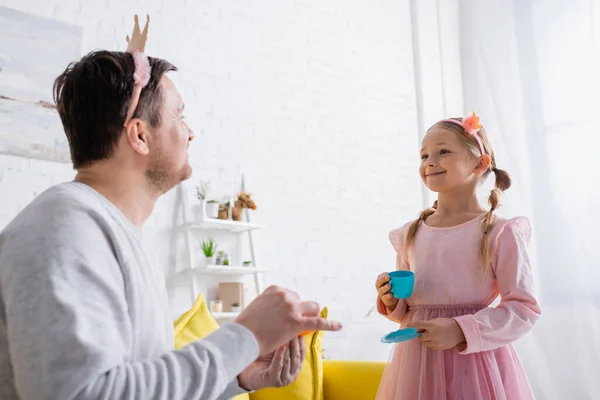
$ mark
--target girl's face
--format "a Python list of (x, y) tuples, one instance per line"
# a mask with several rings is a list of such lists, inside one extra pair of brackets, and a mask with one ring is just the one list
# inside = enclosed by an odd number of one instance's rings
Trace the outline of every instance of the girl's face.
[(474, 190), (480, 177), (487, 167), (484, 157), (478, 159), (473, 156), (469, 148), (456, 133), (444, 128), (435, 126), (428, 131), (423, 140), (420, 154), (421, 160), (419, 171), (422, 180), (431, 191), (439, 193), (456, 191), (457, 189), (470, 188)]

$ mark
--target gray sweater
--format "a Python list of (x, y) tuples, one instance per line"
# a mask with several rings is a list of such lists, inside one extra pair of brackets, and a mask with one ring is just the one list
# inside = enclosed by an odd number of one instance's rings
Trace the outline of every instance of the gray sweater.
[(243, 392), (237, 383), (237, 375), (258, 357), (258, 345), (253, 335), (245, 328), (235, 323), (226, 325), (202, 340), (175, 351), (173, 328), (162, 270), (143, 247), (140, 230), (123, 216), (118, 208), (90, 187), (79, 183), (69, 182), (48, 189), (23, 210), (0, 235), (0, 399), (224, 399)]

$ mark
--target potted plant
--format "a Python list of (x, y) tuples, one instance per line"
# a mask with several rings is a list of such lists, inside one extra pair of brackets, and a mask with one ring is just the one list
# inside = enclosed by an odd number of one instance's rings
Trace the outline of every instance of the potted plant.
[(206, 198), (210, 189), (210, 183), (208, 182), (201, 181), (196, 188), (196, 196), (200, 203), (200, 220), (204, 220), (207, 215), (207, 205)]
[(223, 263), (224, 256), (225, 252), (222, 250), (221, 250), (217, 252), (216, 261), (216, 265), (222, 265)]
[(243, 266), (250, 266), (252, 265), (252, 261), (244, 261), (243, 264)]
[(201, 181), (197, 187), (196, 188), (196, 195), (199, 200), (202, 201), (206, 200), (206, 197), (210, 189), (210, 182), (207, 182)]
[(230, 265), (230, 257), (228, 253), (224, 253), (223, 258), (223, 265)]
[(202, 240), (201, 247), (202, 251), (204, 254), (206, 262), (206, 265), (210, 265), (214, 264), (214, 257), (217, 247), (218, 247), (212, 238), (207, 239), (209, 240), (203, 241)]
[(205, 205), (206, 210), (206, 214), (208, 218), (212, 218), (214, 219), (218, 218), (219, 212), (219, 202), (216, 200), (210, 200), (206, 202), (206, 207)]
[(235, 302), (231, 304), (232, 308), (231, 311), (234, 313), (239, 313), (241, 310), (240, 304), (236, 302)]

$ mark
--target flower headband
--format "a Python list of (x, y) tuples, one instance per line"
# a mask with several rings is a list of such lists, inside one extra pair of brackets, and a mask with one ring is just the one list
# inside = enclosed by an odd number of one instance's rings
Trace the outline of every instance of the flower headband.
[(135, 66), (134, 77), (135, 86), (131, 101), (124, 124), (126, 127), (132, 118), (138, 103), (142, 90), (149, 82), (151, 74), (151, 69), (148, 57), (145, 55), (144, 50), (147, 38), (149, 20), (149, 16), (147, 16), (147, 20), (143, 31), (141, 33), (137, 14), (134, 17), (134, 27), (131, 39), (127, 35), (126, 40), (128, 44), (126, 51), (132, 54)]
[(480, 135), (478, 134), (479, 130), (484, 127), (480, 124), (480, 120), (479, 118), (473, 110), (471, 115), (464, 118), (460, 121), (456, 119), (445, 119), (440, 122), (448, 122), (453, 123), (462, 127), (466, 133), (473, 136), (477, 141), (482, 155), (486, 155), (484, 148)]

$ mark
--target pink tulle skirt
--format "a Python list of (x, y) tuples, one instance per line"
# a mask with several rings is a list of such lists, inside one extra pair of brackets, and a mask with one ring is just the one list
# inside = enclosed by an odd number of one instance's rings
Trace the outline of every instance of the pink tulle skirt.
[[(521, 400), (535, 399), (523, 369), (514, 348), (510, 345), (495, 350), (463, 355), (459, 354), (456, 349), (437, 351), (425, 346), (416, 338), (395, 345), (383, 375), (376, 399), (383, 400)], [(478, 305), (419, 305), (410, 307), (403, 319), (403, 325), (416, 320), (428, 320), (436, 318), (450, 318), (475, 313), (485, 307)]]

